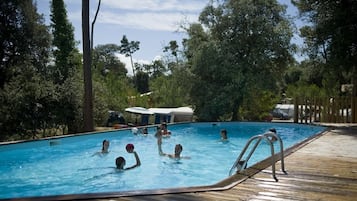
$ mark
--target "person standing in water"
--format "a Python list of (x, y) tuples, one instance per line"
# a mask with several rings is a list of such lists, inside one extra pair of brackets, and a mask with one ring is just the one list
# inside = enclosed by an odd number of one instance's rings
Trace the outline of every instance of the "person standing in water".
[(162, 135), (158, 135), (157, 137), (158, 151), (160, 156), (166, 156), (173, 159), (190, 159), (190, 157), (185, 156), (181, 156), (181, 155), (183, 148), (181, 144), (177, 144), (175, 145), (174, 154), (168, 154), (163, 152), (162, 149)]

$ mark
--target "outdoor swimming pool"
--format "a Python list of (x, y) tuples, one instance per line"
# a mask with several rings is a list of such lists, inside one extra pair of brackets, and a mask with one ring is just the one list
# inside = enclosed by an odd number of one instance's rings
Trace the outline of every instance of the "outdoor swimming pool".
[[(193, 123), (169, 125), (168, 129), (172, 132), (172, 136), (163, 140), (162, 148), (165, 153), (173, 153), (175, 144), (183, 144), (182, 156), (190, 156), (192, 159), (183, 159), (179, 161), (158, 155), (157, 142), (154, 136), (156, 128), (149, 128), (149, 136), (132, 135), (131, 130), (114, 131), (48, 140), (41, 140), (0, 146), (0, 199), (73, 194), (96, 193), (184, 187), (189, 187), (207, 185), (212, 185), (228, 177), (229, 170), (250, 137), (266, 132), (269, 128), (275, 128), (283, 141), (285, 149), (299, 142), (323, 131), (324, 127), (306, 125), (283, 123), (220, 122), (215, 123)], [(122, 156), (126, 159), (126, 167), (135, 164), (134, 156), (124, 151), (127, 143), (132, 143), (140, 157), (142, 165), (137, 168), (119, 173), (115, 169), (115, 157)], [(270, 146), (258, 146), (257, 151), (249, 161), (248, 167), (270, 156)], [(92, 155), (96, 152), (100, 151), (103, 139), (110, 140), (109, 153), (104, 156)], [(220, 131), (224, 127), (228, 132), (229, 143), (220, 142)], [(50, 142), (56, 142), (51, 147)], [(279, 152), (278, 145), (275, 150)]]

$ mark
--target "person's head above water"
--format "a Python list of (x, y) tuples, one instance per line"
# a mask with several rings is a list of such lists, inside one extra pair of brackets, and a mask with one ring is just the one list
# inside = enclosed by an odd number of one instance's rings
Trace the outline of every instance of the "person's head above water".
[(116, 168), (121, 170), (125, 170), (132, 169), (141, 165), (141, 163), (138, 155), (134, 149), (134, 145), (132, 144), (127, 144), (125, 148), (126, 148), (127, 152), (130, 153), (134, 154), (134, 155), (136, 162), (137, 163), (129, 167), (125, 168), (123, 167), (126, 165), (126, 161), (125, 161), (124, 157), (121, 156), (117, 157), (115, 162), (116, 164)]
[(108, 153), (109, 145), (109, 140), (103, 140), (102, 145), (102, 153)]
[(222, 129), (220, 133), (221, 135), (221, 139), (223, 140), (227, 140), (228, 139), (227, 134), (227, 130), (226, 129)]
[[(277, 141), (278, 139), (276, 136), (272, 135), (269, 139), (273, 142)], [(275, 128), (271, 128), (270, 127), (269, 132), (271, 132), (275, 134), (277, 134), (277, 132)]]
[(124, 167), (126, 162), (124, 158), (120, 156), (121, 157), (116, 158), (116, 168), (119, 169), (124, 169)]
[(181, 153), (183, 149), (182, 145), (180, 144), (176, 144), (175, 149), (175, 155), (178, 155), (178, 157)]

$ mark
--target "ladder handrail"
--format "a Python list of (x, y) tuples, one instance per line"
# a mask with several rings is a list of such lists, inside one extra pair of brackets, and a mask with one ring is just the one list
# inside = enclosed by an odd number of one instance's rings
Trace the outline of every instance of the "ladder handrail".
[(278, 140), (275, 141), (278, 141), (280, 146), (280, 154), (281, 166), (281, 170), (286, 174), (284, 162), (284, 151), (282, 139), (281, 140), (280, 136), (273, 132), (270, 131), (263, 134), (268, 137), (271, 136), (269, 137), (274, 137)]
[[(237, 159), (233, 165), (229, 172), (229, 176), (231, 176), (234, 169), (237, 168), (237, 172), (241, 171), (246, 165), (248, 161), (260, 143), (262, 139), (266, 140), (270, 146), (271, 150), (272, 166), (273, 177), (277, 182), (278, 180), (275, 174), (275, 163), (276, 163), (274, 150), (274, 146), (272, 140), (268, 137), (275, 138), (278, 142), (279, 140), (280, 148), (280, 153), (282, 170), (285, 174), (284, 158), (283, 149), (283, 144), (281, 139), (276, 133), (269, 131), (269, 132), (251, 137), (248, 141)], [(241, 161), (241, 160), (246, 151), (252, 142), (257, 139), (258, 139), (248, 155), (249, 156), (245, 159), (247, 160)]]
[[(259, 138), (255, 145), (254, 146), (250, 154), (251, 155), (252, 153), (258, 145), (261, 140), (261, 136), (263, 135), (258, 135), (251, 137), (246, 144), (239, 156), (236, 160), (229, 172), (229, 176), (233, 175), (232, 174), (232, 172), (239, 164), (239, 163), (241, 160), (247, 149), (252, 141), (258, 138)], [(243, 162), (244, 162), (241, 166), (241, 167), (245, 167), (245, 164), (246, 166), (248, 160), (244, 160)], [(237, 171), (241, 171), (239, 170), (241, 169), (237, 170)]]

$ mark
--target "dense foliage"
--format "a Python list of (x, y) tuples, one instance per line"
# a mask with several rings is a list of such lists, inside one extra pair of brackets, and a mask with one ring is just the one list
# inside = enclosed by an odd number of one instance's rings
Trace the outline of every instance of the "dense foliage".
[(341, 95), (341, 84), (354, 84), (354, 89), (348, 93), (357, 96), (356, 87), (356, 82), (357, 73), (356, 69), (357, 57), (357, 39), (356, 35), (357, 27), (357, 1), (353, 0), (321, 0), (317, 1), (313, 0), (293, 0), (292, 2), (296, 5), (300, 12), (301, 18), (307, 22), (299, 31), (305, 42), (304, 51), (309, 58), (301, 64), (303, 68), (309, 71), (310, 81), (317, 86), (321, 87), (328, 96)]
[(256, 1), (237, 0), (233, 1), (224, 1), (224, 3), (217, 5), (210, 4), (203, 11), (200, 16), (201, 24), (192, 25), (188, 31), (191, 37), (187, 42), (188, 48), (188, 55), (192, 61), (192, 72), (194, 76), (191, 96), (197, 113), (202, 121), (214, 121), (220, 119), (224, 115), (230, 112), (232, 120), (243, 119), (238, 117), (238, 112), (246, 101), (255, 98), (261, 98), (252, 96), (262, 91), (275, 91), (278, 95), (277, 84), (286, 68), (288, 63), (292, 61), (290, 40), (292, 36), (292, 31), (290, 27), (290, 23), (285, 16), (285, 8), (273, 0), (260, 0)]

